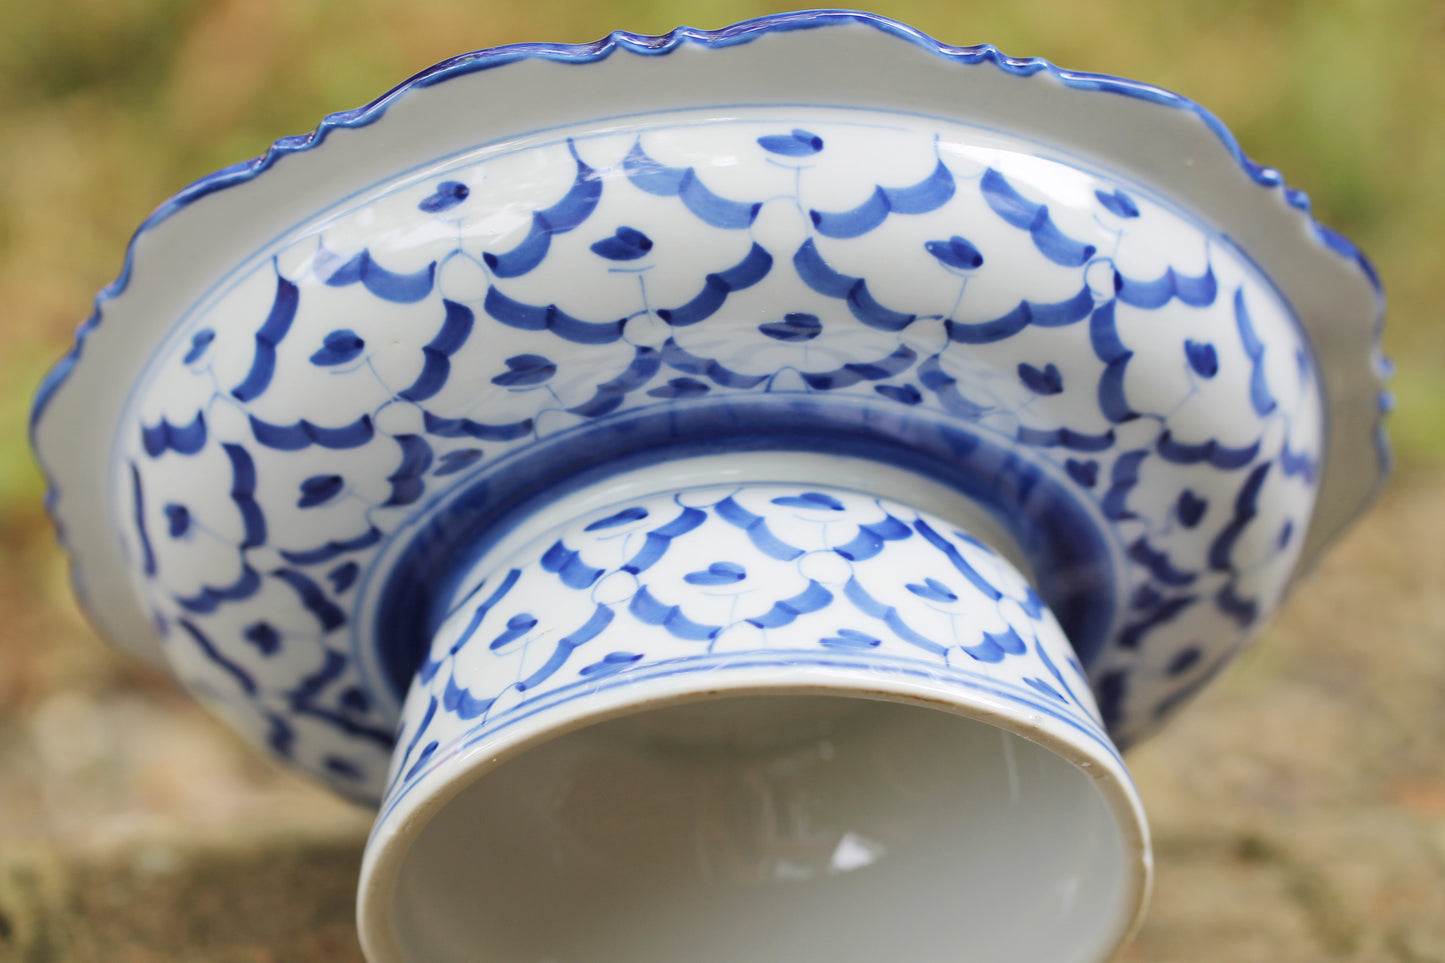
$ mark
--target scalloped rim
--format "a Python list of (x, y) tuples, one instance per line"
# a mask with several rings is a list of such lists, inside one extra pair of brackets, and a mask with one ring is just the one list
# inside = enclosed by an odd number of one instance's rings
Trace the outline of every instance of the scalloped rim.
[[(83, 584), (83, 565), (66, 533), (55, 473), (40, 450), (40, 426), (50, 405), (80, 363), (88, 336), (100, 326), (106, 304), (127, 292), (141, 238), (208, 195), (250, 183), (287, 156), (321, 147), (332, 131), (364, 128), (381, 119), (392, 105), (414, 89), (430, 87), (458, 77), (519, 62), (537, 60), (568, 64), (589, 64), (604, 60), (619, 50), (646, 56), (667, 55), (689, 44), (712, 50), (746, 44), (770, 34), (859, 24), (907, 42), (949, 62), (962, 65), (992, 64), (1008, 75), (1027, 78), (1043, 72), (1070, 89), (1115, 94), (1196, 115), (1253, 183), (1278, 194), (1301, 218), (1316, 243), (1358, 270), (1373, 292), (1375, 312), (1369, 337), (1372, 354), (1368, 360), (1379, 400), (1371, 434), (1377, 462), (1374, 479), (1321, 531), (1318, 505), (1300, 570), (1308, 569), (1331, 540), (1372, 501), (1388, 475), (1392, 461), (1383, 422), (1392, 400), (1384, 385), (1391, 368), (1381, 349), (1385, 297), (1377, 272), (1366, 256), (1349, 239), (1312, 219), (1310, 199), (1303, 191), (1288, 187), (1279, 171), (1251, 161), (1227, 127), (1207, 109), (1183, 96), (1152, 85), (1108, 75), (1061, 69), (1045, 59), (1008, 57), (991, 44), (952, 47), (909, 26), (875, 14), (845, 10), (808, 10), (761, 17), (712, 31), (681, 26), (659, 37), (618, 31), (590, 44), (521, 43), (475, 51), (450, 58), (423, 70), (360, 108), (328, 114), (312, 133), (278, 138), (262, 156), (227, 166), (186, 186), (157, 207), (131, 235), (118, 276), (95, 296), (91, 315), (77, 328), (72, 348), (49, 371), (36, 390), (29, 426), (31, 444), (47, 484), (46, 507), (71, 560), (72, 581), (84, 609), (98, 629), (107, 622), (93, 607)], [(140, 640), (114, 639), (127, 648), (155, 659), (159, 646)], [(1321, 485), (1321, 505), (1333, 474), (1327, 467)]]

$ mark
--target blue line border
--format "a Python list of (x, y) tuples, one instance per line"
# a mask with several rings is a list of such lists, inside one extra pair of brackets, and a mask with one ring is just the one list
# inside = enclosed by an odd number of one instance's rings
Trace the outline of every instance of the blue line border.
[[(1088, 717), (1086, 711), (1071, 702), (1067, 710), (1005, 680), (914, 659), (878, 654), (851, 659), (835, 654), (822, 657), (809, 650), (785, 650), (676, 657), (612, 675), (600, 680), (580, 680), (522, 702), (496, 718), (474, 725), (452, 739), (433, 756), (421, 771), (386, 788), (371, 833), (437, 768), (486, 739), (542, 712), (620, 688), (664, 678), (701, 674), (706, 679), (717, 679), (720, 673), (749, 668), (817, 668), (864, 671), (904, 678), (946, 683), (993, 697), (1051, 718), (1093, 741), (1128, 774), (1128, 769), (1120, 753), (1096, 721)], [(861, 690), (839, 687), (836, 691), (819, 693), (869, 699)], [(903, 694), (889, 690), (884, 700), (916, 705)], [(826, 684), (813, 679), (798, 679), (797, 686), (827, 688)], [(739, 697), (747, 692), (724, 690), (717, 698)], [(759, 687), (757, 694), (768, 695), (770, 689)]]

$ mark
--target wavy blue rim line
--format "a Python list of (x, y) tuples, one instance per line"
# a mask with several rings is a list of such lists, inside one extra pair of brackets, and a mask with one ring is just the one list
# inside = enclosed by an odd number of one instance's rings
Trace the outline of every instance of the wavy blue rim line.
[[(1281, 188), (1287, 204), (1309, 216), (1312, 205), (1306, 192), (1287, 186), (1278, 170), (1258, 164), (1246, 156), (1233, 134), (1214, 114), (1188, 98), (1156, 86), (1110, 75), (1062, 69), (1041, 58), (1010, 58), (991, 44), (960, 47), (944, 44), (911, 27), (874, 14), (843, 10), (816, 10), (765, 16), (713, 31), (681, 26), (659, 37), (619, 31), (589, 44), (517, 43), (464, 54), (440, 62), (406, 80), (364, 106), (327, 115), (313, 132), (279, 138), (263, 155), (222, 168), (190, 184), (161, 204), (137, 229), (129, 242), (119, 276), (96, 295), (92, 314), (77, 330), (75, 344), (47, 375), (37, 390), (30, 418), (32, 434), (52, 396), (78, 360), (86, 335), (100, 323), (104, 303), (119, 296), (127, 288), (138, 238), (189, 205), (209, 194), (248, 182), (272, 167), (282, 156), (318, 148), (333, 129), (366, 127), (382, 117), (391, 104), (413, 88), (424, 88), (458, 76), (531, 59), (583, 65), (605, 59), (618, 49), (644, 55), (666, 55), (689, 41), (710, 49), (744, 44), (767, 34), (859, 22), (909, 42), (950, 61), (967, 65), (989, 62), (1016, 77), (1047, 72), (1071, 88), (1118, 94), (1196, 113), (1206, 124), (1249, 177), (1264, 188)], [(1359, 265), (1374, 289), (1379, 307), (1376, 330), (1383, 315), (1383, 288), (1373, 264), (1353, 242), (1310, 217), (1313, 233), (1329, 250)]]
[[(95, 296), (91, 315), (77, 327), (72, 347), (48, 372), (36, 390), (29, 421), (30, 442), (47, 483), (45, 502), (63, 544), (65, 531), (54, 509), (59, 490), (36, 445), (38, 426), (50, 402), (78, 363), (87, 337), (102, 321), (104, 305), (123, 294), (129, 283), (139, 238), (188, 206), (210, 194), (249, 182), (260, 176), (284, 156), (320, 147), (333, 129), (358, 129), (378, 121), (393, 103), (413, 88), (424, 88), (466, 74), (533, 59), (569, 64), (588, 64), (603, 60), (619, 49), (642, 55), (665, 55), (688, 43), (715, 49), (747, 43), (768, 34), (856, 23), (907, 41), (950, 62), (968, 65), (991, 63), (1010, 75), (1027, 77), (1044, 71), (1072, 89), (1118, 94), (1195, 113), (1216, 136), (1247, 176), (1262, 187), (1281, 189), (1286, 203), (1306, 215), (1315, 237), (1330, 251), (1356, 264), (1373, 287), (1377, 306), (1373, 341), (1378, 357), (1383, 326), (1384, 294), (1377, 271), (1361, 250), (1343, 235), (1314, 221), (1307, 193), (1287, 186), (1278, 170), (1261, 165), (1248, 158), (1229, 129), (1207, 109), (1185, 97), (1153, 85), (1109, 75), (1061, 69), (1043, 58), (1011, 58), (990, 44), (959, 47), (945, 44), (914, 28), (879, 15), (849, 10), (811, 10), (764, 16), (712, 31), (682, 26), (658, 36), (619, 31), (588, 44), (523, 43), (501, 46), (455, 56), (429, 67), (361, 107), (326, 115), (313, 132), (280, 138), (261, 156), (227, 166), (194, 182), (167, 199), (141, 223), (129, 240), (119, 275)], [(1381, 420), (1376, 427), (1376, 449), (1382, 477), (1389, 472), (1391, 459)], [(1389, 406), (1387, 394), (1381, 402), (1381, 418)], [(80, 592), (78, 565), (72, 568)]]

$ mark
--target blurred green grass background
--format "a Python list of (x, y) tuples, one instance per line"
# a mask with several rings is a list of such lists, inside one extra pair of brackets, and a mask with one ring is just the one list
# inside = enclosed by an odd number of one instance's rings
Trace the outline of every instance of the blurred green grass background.
[[(213, 169), (262, 152), (278, 136), (309, 131), (325, 113), (357, 106), (437, 60), (471, 49), (518, 41), (592, 41), (614, 29), (657, 34), (683, 23), (709, 28), (788, 8), (770, 3), (660, 0), (351, 0), (0, 0), (0, 960), (13, 927), (27, 959), (122, 959), (118, 947), (151, 924), (156, 947), (172, 946), (179, 921), (252, 948), (224, 960), (350, 959), (349, 890), (364, 817), (333, 847), (321, 829), (343, 819), (323, 796), (286, 782), (238, 745), (222, 753), (224, 736), (158, 676), (103, 649), (80, 624), (67, 590), (25, 434), (30, 399), (45, 370), (68, 346), (96, 291), (116, 276), (130, 231), (165, 197)], [(1392, 494), (1262, 646), (1208, 697), (1214, 701), (1133, 757), (1159, 830), (1161, 873), (1155, 920), (1131, 958), (1158, 960), (1164, 932), (1199, 938), (1200, 959), (1363, 960), (1445, 961), (1439, 882), (1445, 879), (1445, 719), (1438, 710), (1445, 680), (1445, 554), (1445, 326), (1438, 315), (1445, 300), (1445, 4), (1437, 0), (913, 0), (871, 6), (952, 44), (995, 43), (1007, 53), (1148, 81), (1200, 101), (1233, 129), (1247, 153), (1311, 195), (1318, 219), (1355, 240), (1375, 262), (1389, 297), (1386, 349), (1397, 360), (1397, 411), (1390, 424), (1401, 476)], [(171, 813), (181, 824), (211, 819), (228, 840), (243, 811), (248, 824), (282, 823), (319, 846), (317, 886), (292, 884), (295, 848), (214, 857), (238, 879), (282, 854), (254, 890), (277, 890), (275, 919), (264, 926), (223, 911), (237, 889), (205, 889), (209, 862), (190, 875), (155, 875), (145, 848), (131, 868), (71, 869), (74, 881), (15, 895), (17, 839), (55, 839), (143, 813)], [(138, 915), (130, 907), (219, 892), (212, 916)], [(1277, 838), (1233, 827), (1296, 812)], [(1231, 951), (1218, 957), (1210, 941), (1232, 924)], [(126, 832), (150, 846), (157, 833), (131, 822)], [(175, 959), (166, 949), (123, 959)], [(1282, 920), (1265, 940), (1262, 919)]]
[[(42, 483), (26, 451), (24, 429), (29, 397), (48, 363), (65, 348), (94, 291), (114, 277), (129, 232), (162, 198), (217, 167), (260, 153), (278, 136), (311, 129), (323, 114), (359, 105), (433, 61), (470, 49), (526, 40), (589, 41), (617, 28), (656, 34), (682, 23), (712, 28), (787, 7), (727, 0), (463, 2), (459, 0), (363, 0), (333, 4), (315, 0), (0, 0), (0, 289), (0, 525), (29, 527), (39, 504)], [(965, 2), (917, 0), (873, 7), (952, 44), (994, 43), (1010, 54), (1042, 56), (1068, 68), (1119, 74), (1165, 86), (1205, 104), (1233, 129), (1249, 154), (1312, 195), (1319, 219), (1356, 240), (1376, 262), (1390, 299), (1387, 348), (1399, 360), (1393, 433), (1402, 469), (1445, 462), (1445, 340), (1437, 324), (1445, 277), (1445, 5), (1435, 0), (1140, 0)]]

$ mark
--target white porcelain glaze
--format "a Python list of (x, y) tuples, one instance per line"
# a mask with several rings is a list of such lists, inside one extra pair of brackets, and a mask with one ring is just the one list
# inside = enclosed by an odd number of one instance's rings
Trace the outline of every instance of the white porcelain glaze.
[(375, 795), (397, 707), (458, 562), (535, 501), (566, 490), (573, 480), (729, 447), (876, 459), (956, 486), (1020, 546), (1041, 591), (1061, 613), (1120, 739), (1143, 736), (1223, 664), (1281, 597), (1311, 514), (1322, 440), (1320, 388), (1306, 342), (1283, 302), (1226, 239), (1129, 184), (1043, 155), (1036, 146), (977, 128), (879, 111), (738, 109), (614, 120), (604, 130), (576, 128), (466, 154), (319, 214), (261, 249), (200, 301), (171, 333), (130, 397), (109, 470), (136, 586), (184, 682), (218, 702), (250, 737), (354, 794)]
[(1006, 560), (948, 522), (895, 503), (836, 488), (752, 484), (675, 490), (591, 510), (521, 546), (479, 559), (408, 696), (390, 785), (363, 866), (358, 920), (370, 960), (500, 960), (691, 961), (875, 960), (888, 951), (919, 961), (954, 959), (1092, 961), (1110, 958), (1142, 914), (1150, 867), (1146, 824), (1128, 774), (1104, 731), (1067, 638), (1027, 582)]
[[(469, 956), (452, 882), (495, 888), (506, 880), (449, 865), (509, 835), (499, 828), (448, 851), (449, 826), (507, 817), (506, 784), (538, 792), (566, 773), (638, 765), (663, 795), (689, 800), (688, 779), (650, 767), (637, 725), (670, 732), (726, 691), (693, 747), (793, 716), (834, 718), (843, 702), (879, 701), (840, 762), (799, 793), (877, 816), (901, 801), (836, 793), (876, 756), (972, 760), (1003, 731), (1037, 742), (1041, 779), (1097, 817), (1010, 842), (1042, 875), (960, 866), (964, 889), (1024, 892), (1071, 879), (1070, 845), (1110, 827), (1118, 856), (1087, 871), (1101, 887), (1041, 953), (1107, 954), (1138, 917), (1149, 858), (1137, 802), (1115, 750), (1153, 732), (1237, 652), (1384, 477), (1378, 281), (1358, 250), (1308, 217), (1306, 199), (1245, 157), (1217, 119), (1187, 100), (1149, 86), (940, 43), (866, 13), (810, 12), (658, 38), (619, 34), (593, 45), (497, 48), (443, 62), (375, 102), (181, 191), (138, 230), (123, 271), (37, 397), (32, 433), (84, 605), (105, 635), (158, 660), (256, 745), (358, 800), (387, 799), (368, 858), (362, 926), (373, 955), (390, 959), (393, 909), (412, 957)], [(986, 606), (948, 620), (927, 572), (880, 609), (800, 570), (766, 582), (781, 612), (689, 618), (713, 634), (633, 644), (534, 636), (543, 612), (580, 632), (580, 599), (640, 618), (628, 594), (603, 602), (546, 565), (539, 541), (612, 503), (641, 505), (725, 483), (752, 499), (768, 484), (790, 486), (781, 499), (834, 498), (854, 529), (883, 503), (989, 559), (1028, 618), (1003, 636)], [(535, 626), (486, 627), (512, 678), (476, 654), (450, 655), (478, 580), (515, 556)], [(755, 541), (678, 573), (724, 578), (782, 561)], [(910, 881), (871, 890), (932, 886), (935, 856), (971, 847), (967, 834), (888, 863)], [(844, 823), (804, 860), (814, 875), (870, 852)], [(614, 939), (590, 959), (668, 957), (678, 930), (658, 922), (655, 942)], [(1033, 925), (983, 901), (989, 939), (1023, 940)], [(967, 829), (1051, 813), (1046, 790)], [(605, 785), (577, 796), (621, 821), (634, 800)], [(999, 769), (966, 787), (942, 772), (933, 790), (1000, 796)], [(818, 910), (807, 895), (764, 902), (793, 921)], [(863, 563), (804, 524), (833, 568)], [(942, 551), (914, 525), (888, 552)], [(784, 855), (745, 832), (741, 850), (776, 868)], [(541, 847), (570, 824), (553, 820), (518, 835)], [(750, 770), (734, 757), (706, 776), (732, 786)], [(710, 816), (693, 811), (673, 841), (707, 835)], [(690, 914), (718, 908), (686, 888), (675, 895)], [(616, 589), (624, 561), (587, 568)], [(588, 698), (553, 706), (542, 697), (570, 686)], [(765, 745), (779, 765), (813, 749)], [(708, 937), (720, 960), (751, 946)], [(935, 829), (950, 817), (946, 806), (914, 814)], [(529, 959), (540, 929), (512, 930)], [(818, 589), (778, 595), (799, 576)], [(1052, 889), (1028, 908), (1060, 906)], [(931, 668), (895, 673), (900, 657)]]

